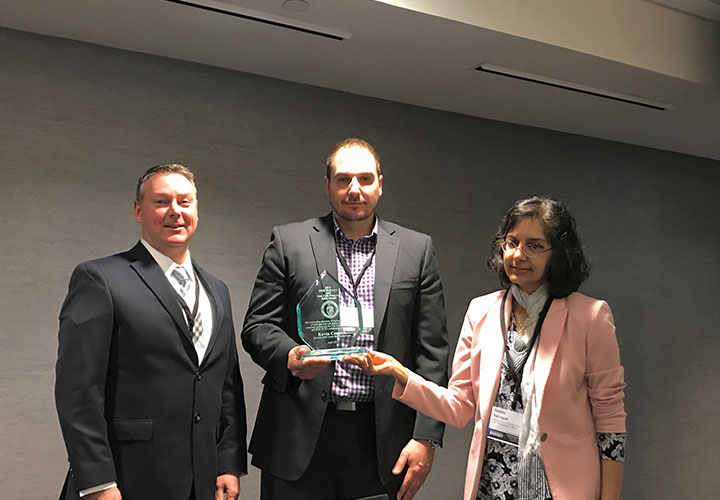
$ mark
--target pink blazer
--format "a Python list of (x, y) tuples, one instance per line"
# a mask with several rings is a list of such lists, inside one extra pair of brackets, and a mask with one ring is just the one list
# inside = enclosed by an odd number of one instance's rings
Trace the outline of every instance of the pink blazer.
[[(625, 433), (624, 386), (624, 371), (621, 365), (612, 314), (608, 303), (575, 293), (565, 298), (554, 300), (542, 327), (534, 372), (543, 461), (554, 500), (597, 500), (600, 495), (600, 462), (596, 432)], [(392, 396), (424, 414), (461, 428), (474, 416), (474, 427), (467, 466), (463, 500), (475, 500), (485, 451), (487, 425), (498, 388), (505, 346), (500, 324), (500, 310), (503, 291), (476, 298), (469, 304), (454, 358), (452, 373), (448, 388), (438, 386), (413, 373), (404, 388), (397, 382)], [(508, 325), (512, 301), (507, 299), (505, 314)]]

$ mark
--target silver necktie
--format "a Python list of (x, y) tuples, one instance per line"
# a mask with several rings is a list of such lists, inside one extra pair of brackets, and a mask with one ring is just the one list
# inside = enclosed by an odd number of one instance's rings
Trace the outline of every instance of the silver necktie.
[(191, 279), (184, 267), (176, 267), (170, 274), (180, 285), (182, 299), (181, 304), (184, 311), (187, 322), (192, 335), (192, 340), (194, 344), (201, 336), (203, 332), (202, 321), (199, 306), (199, 292), (200, 294), (199, 283), (196, 287), (195, 310), (194, 316), (187, 303), (187, 298), (191, 285)]

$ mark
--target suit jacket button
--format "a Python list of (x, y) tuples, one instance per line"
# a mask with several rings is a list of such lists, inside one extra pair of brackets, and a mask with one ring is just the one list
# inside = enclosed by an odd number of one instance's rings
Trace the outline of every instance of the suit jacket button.
[(321, 398), (324, 402), (326, 400), (328, 395), (328, 391), (325, 389), (323, 389), (321, 393)]
[(199, 381), (202, 379), (202, 376), (199, 371), (198, 373), (197, 371), (196, 376), (196, 380)]
[(540, 438), (541, 443), (542, 442), (546, 441), (547, 437), (548, 437), (547, 433), (543, 433)]
[(195, 413), (193, 419), (196, 424), (200, 422), (201, 418), (200, 414), (199, 413)]

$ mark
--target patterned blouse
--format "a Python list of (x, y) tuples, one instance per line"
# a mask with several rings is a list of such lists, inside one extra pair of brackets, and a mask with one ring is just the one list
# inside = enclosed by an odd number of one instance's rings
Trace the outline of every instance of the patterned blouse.
[[(518, 491), (518, 448), (488, 437), (477, 496), (477, 500), (516, 500)], [(597, 440), (600, 457), (605, 460), (624, 462), (624, 454), (626, 438), (626, 433), (597, 433)], [(511, 403), (520, 390), (519, 386), (508, 373), (504, 362), (502, 364), (500, 386), (495, 401), (495, 406), (507, 409), (511, 409)], [(543, 484), (538, 487), (538, 497), (532, 500), (552, 500), (546, 477), (543, 477)], [(519, 335), (516, 330), (514, 314), (512, 316), (506, 343), (506, 349), (510, 349), (512, 344)], [(520, 397), (518, 409), (523, 410), (523, 405)]]

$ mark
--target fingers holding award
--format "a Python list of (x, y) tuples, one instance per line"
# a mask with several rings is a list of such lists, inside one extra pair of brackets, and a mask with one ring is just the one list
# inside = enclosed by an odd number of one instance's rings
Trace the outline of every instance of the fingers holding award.
[(392, 376), (403, 385), (407, 383), (408, 375), (408, 369), (392, 356), (378, 351), (368, 351), (370, 352), (350, 355), (343, 358), (343, 361), (353, 364), (360, 367), (369, 375), (387, 375)]

